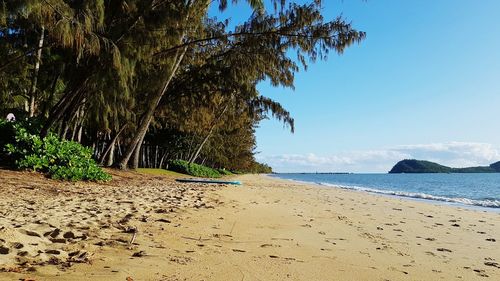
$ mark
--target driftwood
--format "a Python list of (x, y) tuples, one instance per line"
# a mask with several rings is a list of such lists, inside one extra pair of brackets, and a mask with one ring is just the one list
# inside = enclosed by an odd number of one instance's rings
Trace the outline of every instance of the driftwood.
[(133, 233), (133, 235), (129, 243), (131, 245), (134, 243), (138, 233), (138, 231), (137, 227), (135, 227)]

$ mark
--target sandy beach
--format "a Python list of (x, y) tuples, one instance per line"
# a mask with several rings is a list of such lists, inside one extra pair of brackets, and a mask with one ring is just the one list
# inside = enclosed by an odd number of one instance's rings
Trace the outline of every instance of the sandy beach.
[(140, 175), (136, 173), (112, 172), (114, 180), (107, 184), (85, 183), (66, 183), (50, 180), (33, 173), (0, 170), (0, 280), (500, 280), (500, 213), (496, 213), (311, 185), (253, 175), (237, 176), (244, 186), (222, 186), (176, 183), (172, 177)]

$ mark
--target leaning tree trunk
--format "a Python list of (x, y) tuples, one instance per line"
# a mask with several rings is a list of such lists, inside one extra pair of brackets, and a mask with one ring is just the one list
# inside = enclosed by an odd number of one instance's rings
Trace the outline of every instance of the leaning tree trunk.
[(229, 102), (228, 102), (221, 113), (213, 123), (209, 131), (205, 137), (202, 142), (198, 147), (194, 155), (189, 159), (189, 163), (192, 163), (198, 158), (201, 151), (204, 146), (212, 134), (215, 128), (218, 124), (227, 110), (229, 106)]
[[(134, 136), (131, 141), (129, 146), (123, 155), (121, 160), (118, 166), (121, 169), (126, 169), (131, 157), (135, 150), (139, 151), (142, 145), (142, 141), (146, 133), (153, 118), (156, 109), (161, 99), (165, 93), (168, 87), (180, 65), (188, 48), (185, 46), (175, 58), (174, 63), (169, 73), (162, 82), (162, 86), (152, 98), (151, 98), (149, 103), (148, 103), (146, 112), (140, 123)], [(135, 166), (133, 162), (133, 166)]]
[(119, 137), (119, 136), (125, 128), (126, 126), (125, 124), (117, 133), (114, 137), (101, 157), (100, 161), (100, 164), (103, 164), (104, 161), (106, 156), (109, 154), (111, 156), (108, 158), (107, 165), (107, 166), (111, 166), (113, 164), (113, 160), (114, 152), (115, 145)]
[(84, 78), (77, 81), (77, 86), (65, 94), (54, 107), (51, 111), (48, 118), (43, 127), (40, 133), (40, 137), (45, 137), (53, 126), (66, 115), (69, 115), (74, 112), (74, 108), (79, 105), (85, 96), (82, 89), (88, 78)]
[[(117, 166), (121, 169), (126, 169), (130, 159), (135, 150), (140, 151), (144, 137), (154, 116), (154, 113), (161, 99), (165, 93), (177, 71), (187, 51), (188, 47), (187, 45), (181, 49), (177, 49), (176, 54), (174, 58), (172, 67), (165, 77), (161, 84), (162, 86), (152, 98), (147, 106), (146, 111), (145, 118), (141, 119), (139, 126), (129, 146), (123, 155), (121, 160)], [(189, 10), (192, 5), (193, 0), (187, 0), (186, 6), (187, 12), (185, 19), (186, 23), (188, 21), (190, 15)], [(179, 38), (179, 43), (183, 43), (186, 36), (186, 30), (184, 30)]]
[(30, 98), (29, 105), (29, 117), (33, 117), (35, 113), (35, 106), (36, 92), (38, 76), (40, 66), (42, 51), (43, 46), (44, 42), (44, 34), (45, 30), (43, 25), (41, 28), (40, 40), (39, 38), (38, 48), (35, 65), (31, 89), (29, 97)]

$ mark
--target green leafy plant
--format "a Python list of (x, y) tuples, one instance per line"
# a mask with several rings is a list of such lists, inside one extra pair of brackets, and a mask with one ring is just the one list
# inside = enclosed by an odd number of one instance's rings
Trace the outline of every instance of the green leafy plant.
[(217, 178), (221, 177), (221, 174), (217, 170), (201, 165), (182, 160), (173, 160), (169, 162), (169, 170), (182, 173), (187, 174), (198, 177)]
[(46, 173), (52, 178), (56, 179), (77, 181), (81, 180), (102, 181), (110, 180), (111, 176), (103, 171), (92, 158), (92, 150), (75, 142), (60, 139), (51, 133), (46, 138), (41, 138), (37, 135), (31, 133), (20, 124), (3, 124), (0, 128), (10, 126), (15, 129), (14, 139), (7, 140), (10, 142), (5, 145), (5, 155), (14, 162), (16, 167), (22, 169), (29, 169)]

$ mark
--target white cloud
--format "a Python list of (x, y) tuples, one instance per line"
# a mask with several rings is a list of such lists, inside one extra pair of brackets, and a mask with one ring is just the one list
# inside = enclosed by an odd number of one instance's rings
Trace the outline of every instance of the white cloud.
[(447, 143), (442, 143), (403, 145), (384, 149), (364, 151), (355, 151), (339, 153), (334, 155), (321, 156), (312, 153), (306, 154), (260, 155), (258, 155), (258, 160), (270, 165), (278, 172), (387, 172), (399, 160), (412, 158), (433, 161), (445, 165), (455, 167), (463, 167), (470, 166), (487, 165), (500, 160), (500, 149), (490, 144), (484, 143), (460, 142), (451, 142)]

